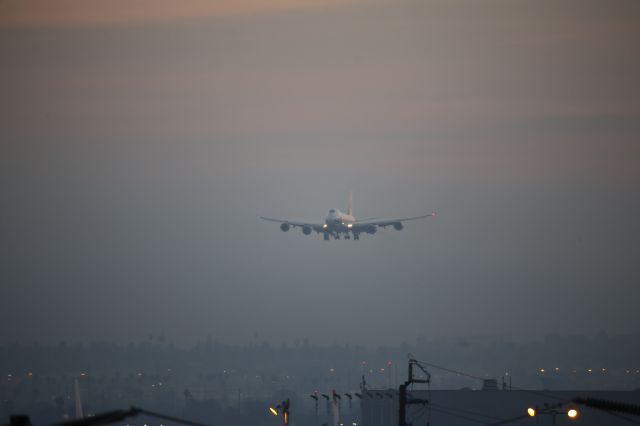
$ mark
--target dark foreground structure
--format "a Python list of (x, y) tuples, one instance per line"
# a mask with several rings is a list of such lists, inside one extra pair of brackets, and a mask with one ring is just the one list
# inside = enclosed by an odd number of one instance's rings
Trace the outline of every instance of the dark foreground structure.
[[(640, 416), (619, 410), (615, 408), (640, 406), (640, 390), (632, 391), (536, 391), (514, 390), (413, 390), (409, 395), (406, 411), (406, 424), (415, 426), (428, 424), (434, 426), (443, 425), (452, 426), (491, 425), (579, 425), (583, 426), (640, 424)], [(399, 426), (399, 393), (393, 389), (369, 389), (362, 396), (362, 426)], [(592, 401), (603, 402), (603, 407), (596, 408), (588, 403)], [(577, 416), (572, 419), (567, 414), (570, 409), (577, 410)], [(528, 413), (528, 408), (534, 408), (535, 414), (532, 418)]]
[[(292, 416), (291, 426), (400, 426), (404, 419), (404, 425), (418, 426), (525, 425), (535, 426), (559, 425), (621, 425), (640, 424), (640, 390), (630, 391), (546, 391), (486, 389), (482, 390), (407, 390), (405, 415), (401, 414), (400, 393), (393, 389), (364, 389), (358, 396), (360, 401), (359, 408), (354, 402), (353, 409), (343, 410), (337, 418), (328, 413), (318, 413), (313, 417), (304, 415)], [(220, 426), (206, 418), (200, 421), (164, 415), (137, 408), (96, 414), (82, 419), (58, 423), (53, 426), (101, 426), (110, 424), (124, 426)], [(280, 425), (282, 420), (270, 416), (265, 409), (255, 421), (239, 422), (248, 425)], [(12, 416), (10, 422), (12, 426), (32, 426), (29, 416)], [(288, 402), (285, 425), (288, 424)], [(573, 410), (573, 417), (567, 414)]]

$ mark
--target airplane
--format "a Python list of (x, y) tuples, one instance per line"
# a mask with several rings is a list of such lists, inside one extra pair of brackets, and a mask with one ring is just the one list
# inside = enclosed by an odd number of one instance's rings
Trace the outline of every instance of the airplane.
[(364, 233), (372, 235), (376, 233), (379, 227), (384, 229), (388, 226), (392, 226), (395, 230), (399, 231), (404, 228), (403, 222), (417, 220), (436, 216), (436, 212), (415, 217), (387, 219), (369, 218), (360, 220), (356, 220), (353, 214), (352, 203), (352, 194), (350, 194), (347, 212), (345, 213), (336, 208), (331, 208), (325, 218), (324, 223), (305, 222), (271, 218), (260, 216), (261, 219), (272, 222), (280, 223), (280, 228), (283, 232), (287, 232), (293, 227), (300, 227), (304, 235), (309, 235), (314, 231), (318, 234), (322, 233), (325, 240), (329, 240), (331, 236), (337, 241), (344, 233), (344, 239), (350, 239), (352, 234), (354, 240), (360, 240), (360, 234)]

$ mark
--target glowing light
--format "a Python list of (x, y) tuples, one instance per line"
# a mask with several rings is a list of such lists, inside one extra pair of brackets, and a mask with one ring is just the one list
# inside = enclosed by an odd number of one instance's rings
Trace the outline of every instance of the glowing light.
[(578, 411), (575, 409), (570, 409), (567, 413), (568, 417), (572, 418), (573, 419), (577, 417), (578, 415)]
[(269, 407), (270, 412), (275, 416), (278, 416), (278, 413), (276, 409), (272, 407)]
[(541, 373), (545, 373), (545, 369), (544, 368), (540, 368), (539, 371)]
[(322, 225), (322, 228), (326, 229), (328, 226), (326, 223)]
[(346, 226), (349, 228), (352, 228), (353, 226), (354, 225), (350, 223)]
[(536, 415), (536, 411), (535, 409), (530, 407), (530, 408), (527, 409), (527, 413), (530, 417), (534, 417)]

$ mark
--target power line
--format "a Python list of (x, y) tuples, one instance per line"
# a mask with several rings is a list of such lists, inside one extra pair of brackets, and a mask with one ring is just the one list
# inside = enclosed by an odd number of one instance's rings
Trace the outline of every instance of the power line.
[[(484, 381), (484, 378), (460, 371), (438, 365), (424, 361), (418, 361), (431, 367), (445, 371), (455, 374), (463, 376), (476, 380)], [(514, 386), (510, 388), (537, 395), (566, 402), (571, 402), (571, 400), (547, 393), (538, 391), (521, 388)]]
[(431, 367), (445, 371), (455, 374), (463, 376), (477, 380), (481, 380), (482, 381), (486, 379), (484, 378), (467, 373), (445, 367), (424, 361), (420, 360), (418, 362)]

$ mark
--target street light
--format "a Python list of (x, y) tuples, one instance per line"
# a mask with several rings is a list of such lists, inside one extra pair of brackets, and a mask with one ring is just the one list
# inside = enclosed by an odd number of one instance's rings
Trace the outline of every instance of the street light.
[(345, 393), (344, 395), (349, 398), (349, 407), (351, 410), (352, 406), (352, 400), (353, 396), (349, 393)]
[(284, 426), (288, 426), (289, 424), (289, 416), (290, 400), (288, 399), (285, 401), (283, 401), (274, 408), (269, 406), (269, 410), (274, 416), (278, 416), (279, 412), (281, 412), (283, 416), (283, 422)]
[(312, 394), (310, 396), (313, 400), (314, 398), (315, 406), (315, 422), (316, 426), (317, 426), (318, 422), (318, 392), (317, 390)]
[(538, 409), (538, 407), (530, 407), (527, 409), (527, 413), (530, 417), (534, 417), (539, 414), (548, 414), (552, 416), (552, 424), (555, 426), (556, 424), (556, 416), (559, 414), (566, 414), (569, 419), (574, 420), (578, 417), (579, 413), (576, 409), (572, 408), (565, 412), (557, 410), (555, 409), (561, 405), (557, 405), (550, 407), (545, 403), (545, 408), (541, 410)]

